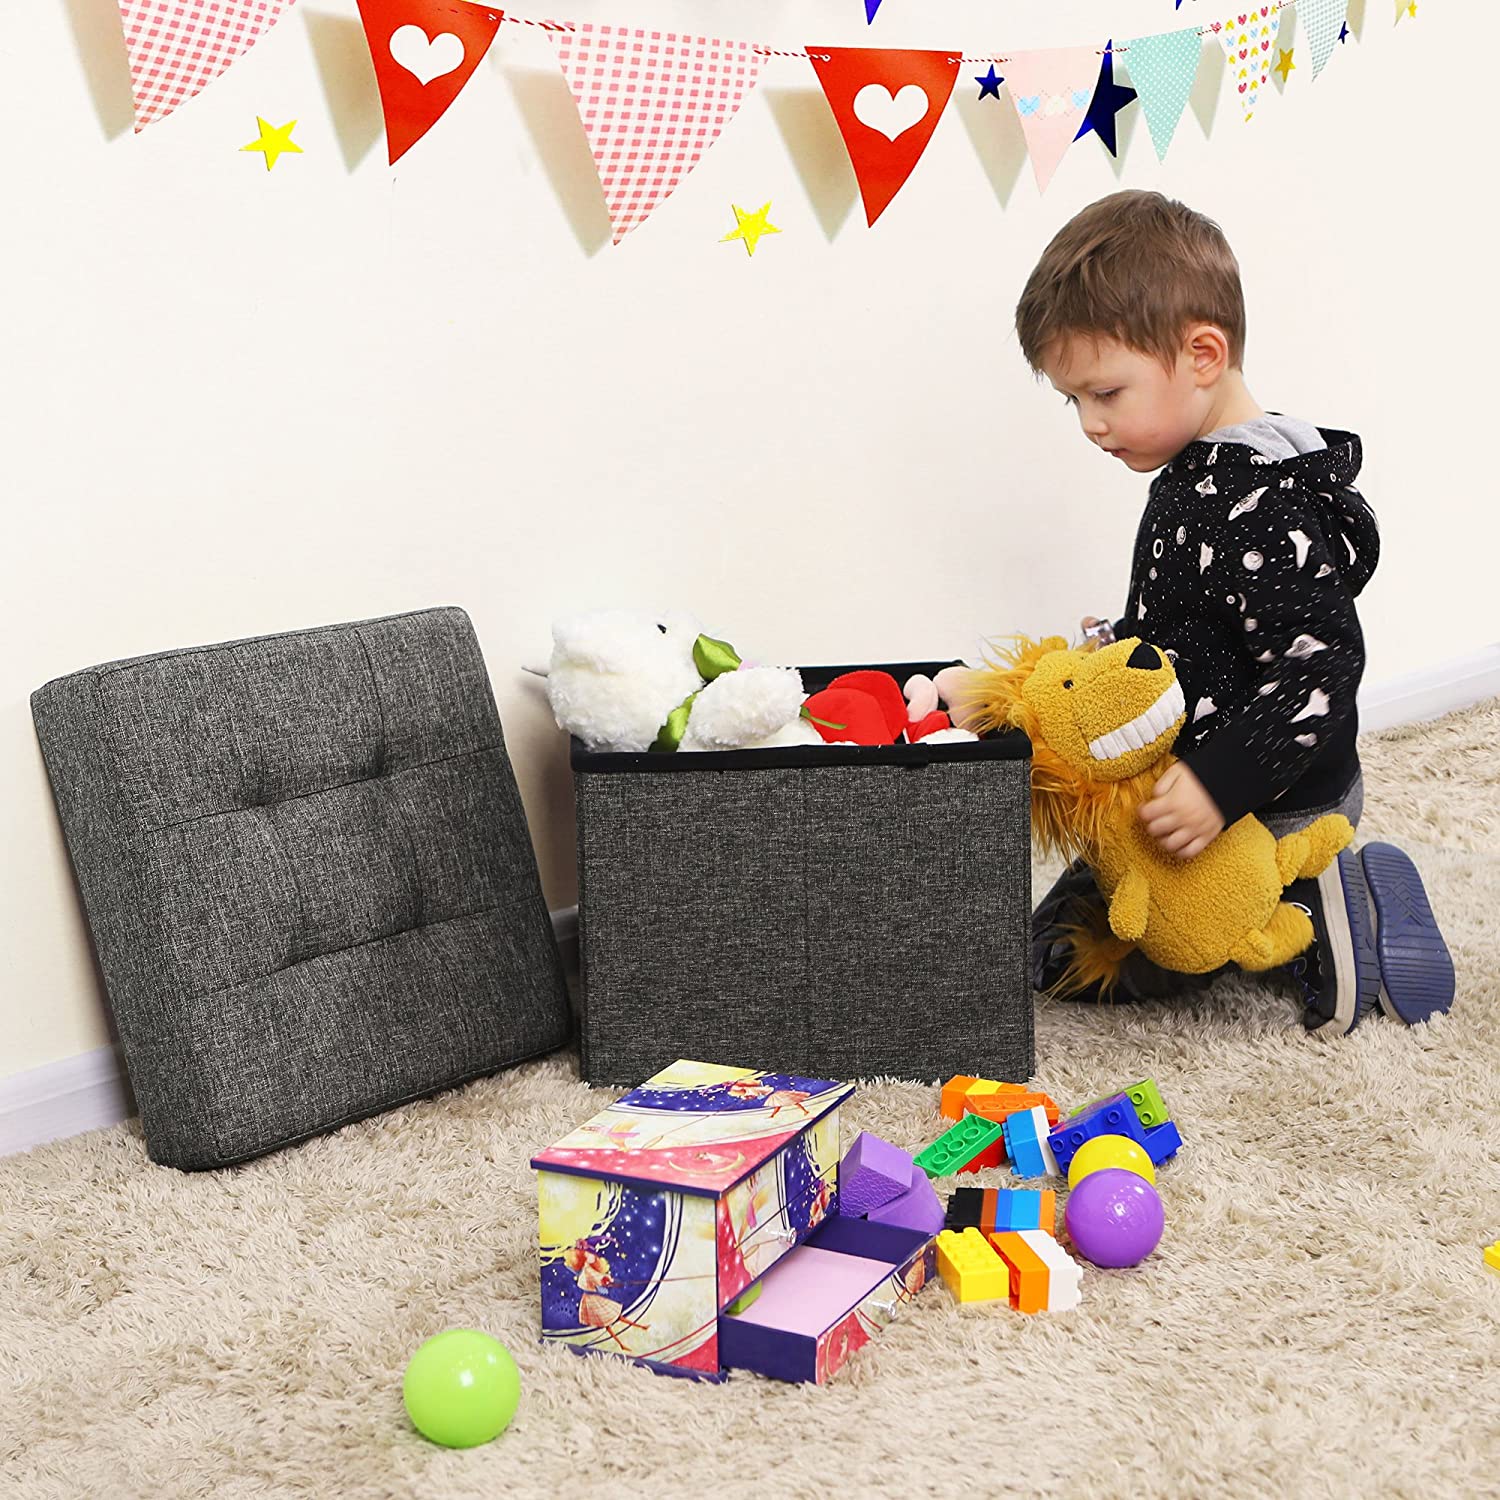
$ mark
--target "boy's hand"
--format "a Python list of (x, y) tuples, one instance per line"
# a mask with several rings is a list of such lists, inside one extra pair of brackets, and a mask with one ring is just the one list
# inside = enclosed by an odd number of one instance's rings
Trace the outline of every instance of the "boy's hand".
[(1224, 827), (1224, 821), (1216, 804), (1187, 765), (1179, 761), (1171, 766), (1155, 783), (1152, 799), (1141, 806), (1139, 813), (1149, 832), (1165, 851), (1183, 860), (1189, 860), (1201, 852)]

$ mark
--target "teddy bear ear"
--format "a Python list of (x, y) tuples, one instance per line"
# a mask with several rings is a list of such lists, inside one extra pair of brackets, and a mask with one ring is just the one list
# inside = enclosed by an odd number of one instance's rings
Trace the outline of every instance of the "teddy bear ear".
[(553, 625), (553, 665), (563, 662), (604, 671), (619, 659), (624, 642), (640, 639), (643, 629), (653, 628), (648, 616), (621, 610), (596, 610), (558, 618)]

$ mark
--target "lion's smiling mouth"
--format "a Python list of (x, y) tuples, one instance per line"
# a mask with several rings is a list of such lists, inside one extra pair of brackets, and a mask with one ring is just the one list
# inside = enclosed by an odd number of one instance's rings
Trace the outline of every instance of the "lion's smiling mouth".
[(1185, 708), (1184, 694), (1179, 683), (1174, 680), (1153, 705), (1130, 722), (1091, 741), (1089, 747), (1090, 754), (1097, 761), (1111, 761), (1139, 749), (1149, 746), (1170, 729)]

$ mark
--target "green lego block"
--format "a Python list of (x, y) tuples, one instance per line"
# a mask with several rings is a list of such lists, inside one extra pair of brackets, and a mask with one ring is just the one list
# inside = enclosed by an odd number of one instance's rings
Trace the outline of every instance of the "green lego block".
[(1070, 1112), (1068, 1119), (1082, 1114), (1108, 1099), (1123, 1095), (1128, 1097), (1143, 1127), (1149, 1130), (1171, 1118), (1154, 1080), (1145, 1079), (1092, 1101)]
[(956, 1173), (1003, 1135), (1003, 1125), (976, 1115), (966, 1115), (914, 1158), (916, 1164), (922, 1168), (929, 1178), (936, 1178)]

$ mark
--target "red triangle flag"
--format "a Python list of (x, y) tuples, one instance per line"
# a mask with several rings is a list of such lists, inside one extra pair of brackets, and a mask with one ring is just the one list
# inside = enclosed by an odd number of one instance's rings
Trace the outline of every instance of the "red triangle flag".
[(926, 148), (954, 87), (961, 59), (957, 52), (808, 46), (808, 52), (843, 137), (860, 187), (868, 222), (872, 226), (904, 184)]
[(459, 0), (357, 0), (371, 53), (385, 118), (390, 164), (394, 163), (436, 123), (462, 90), (492, 44), (504, 11)]

